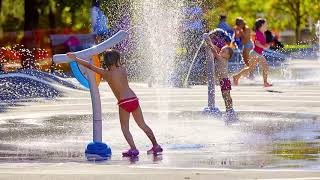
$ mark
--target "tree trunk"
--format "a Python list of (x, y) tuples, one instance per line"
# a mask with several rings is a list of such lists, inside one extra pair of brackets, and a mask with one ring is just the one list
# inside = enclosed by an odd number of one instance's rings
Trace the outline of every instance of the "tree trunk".
[(25, 0), (25, 3), (24, 7), (25, 13), (24, 18), (25, 16), (24, 29), (25, 31), (30, 30), (36, 29), (38, 26), (39, 18), (39, 14), (37, 10), (37, 0)]
[(76, 24), (76, 7), (72, 7), (70, 11), (71, 15), (71, 24), (69, 24), (69, 25), (72, 30), (72, 26)]
[(300, 18), (299, 16), (296, 20), (296, 28), (295, 29), (296, 41), (297, 45), (300, 41), (300, 29), (301, 21), (300, 23)]
[(56, 27), (56, 14), (57, 13), (53, 12), (52, 7), (50, 7), (49, 12), (48, 19), (49, 17), (49, 23), (50, 31), (54, 30)]
[(300, 41), (300, 30), (301, 22), (300, 7), (300, 1), (297, 1), (296, 4), (296, 25), (295, 29), (296, 43), (298, 44)]
[[(38, 6), (38, 4), (37, 0), (25, 0), (24, 7), (24, 13), (25, 11), (24, 18), (24, 30), (27, 31), (31, 31), (38, 28), (39, 18), (39, 14), (37, 10)], [(21, 65), (22, 63), (23, 68), (33, 68), (35, 67), (35, 63), (34, 59), (33, 52), (29, 50), (30, 48), (34, 47), (34, 40), (33, 36), (26, 36), (26, 33), (24, 37), (23, 36), (22, 44), (24, 44), (26, 48), (24, 50), (20, 48), (22, 56), (22, 60)]]
[[(2, 24), (2, 20), (0, 23), (0, 36), (2, 36), (2, 30), (3, 32)], [(0, 15), (1, 15), (2, 1), (3, 0), (0, 0)], [(0, 16), (0, 21), (2, 19)], [(1, 67), (0, 69), (1, 71)]]

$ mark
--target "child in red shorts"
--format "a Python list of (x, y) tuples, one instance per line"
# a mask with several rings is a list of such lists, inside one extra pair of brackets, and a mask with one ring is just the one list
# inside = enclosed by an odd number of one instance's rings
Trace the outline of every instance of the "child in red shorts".
[(212, 57), (210, 59), (214, 60), (215, 66), (215, 73), (219, 80), (222, 94), (225, 103), (226, 109), (226, 115), (227, 121), (233, 121), (237, 120), (236, 115), (233, 109), (233, 105), (232, 100), (230, 93), (231, 87), (231, 82), (229, 78), (228, 77), (228, 62), (231, 58), (233, 54), (233, 50), (231, 47), (225, 46), (224, 46), (220, 49), (212, 43), (211, 39), (209, 37), (205, 37), (205, 40), (206, 44), (210, 49), (212, 53), (210, 53)]
[(145, 123), (138, 99), (136, 95), (129, 86), (127, 76), (127, 72), (125, 68), (120, 65), (120, 53), (115, 50), (106, 50), (104, 58), (103, 68), (96, 67), (88, 62), (77, 57), (74, 54), (70, 53), (67, 54), (69, 58), (73, 59), (80, 64), (101, 75), (108, 83), (118, 101), (121, 129), (126, 140), (130, 146), (129, 150), (122, 153), (123, 157), (131, 157), (138, 156), (139, 152), (136, 147), (131, 134), (129, 130), (129, 119), (131, 112), (137, 124), (146, 134), (151, 141), (153, 145), (151, 149), (147, 151), (148, 154), (152, 154), (156, 155), (162, 152), (163, 150), (159, 144), (158, 144), (151, 128)]

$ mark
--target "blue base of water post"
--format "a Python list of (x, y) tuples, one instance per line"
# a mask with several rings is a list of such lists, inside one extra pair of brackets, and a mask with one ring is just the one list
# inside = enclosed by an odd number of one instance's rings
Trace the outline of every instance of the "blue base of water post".
[(112, 154), (111, 148), (106, 144), (101, 142), (92, 142), (88, 144), (86, 149), (85, 151), (85, 155), (88, 161), (101, 161), (110, 159), (110, 158)]
[(207, 114), (212, 115), (219, 118), (222, 117), (222, 112), (218, 109), (220, 108), (214, 107), (205, 107), (203, 111), (203, 113)]

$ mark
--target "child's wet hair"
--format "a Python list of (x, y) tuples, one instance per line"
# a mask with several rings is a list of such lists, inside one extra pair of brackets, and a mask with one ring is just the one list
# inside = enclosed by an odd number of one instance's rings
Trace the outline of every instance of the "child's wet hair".
[(235, 23), (237, 26), (241, 26), (240, 25), (245, 23), (242, 17), (237, 17)]
[(253, 30), (256, 31), (260, 29), (261, 26), (262, 28), (263, 24), (265, 24), (266, 20), (263, 18), (258, 18), (255, 22)]
[(120, 52), (116, 50), (112, 49), (107, 49), (109, 50), (106, 50), (104, 54), (103, 63), (102, 65), (103, 69), (106, 69), (113, 65), (116, 65), (114, 66), (119, 67), (121, 65), (120, 62)]
[(227, 50), (227, 51), (229, 55), (229, 59), (228, 60), (232, 58), (234, 52), (232, 48), (228, 46), (224, 48)]

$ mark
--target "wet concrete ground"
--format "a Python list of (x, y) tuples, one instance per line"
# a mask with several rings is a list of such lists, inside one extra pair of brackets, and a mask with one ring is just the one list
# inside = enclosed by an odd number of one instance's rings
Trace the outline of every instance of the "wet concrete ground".
[[(150, 143), (141, 130), (137, 128), (132, 118), (131, 129), (141, 154), (138, 159), (123, 159), (120, 152), (128, 148), (121, 132), (117, 112), (116, 102), (105, 82), (100, 87), (104, 115), (103, 140), (113, 149), (113, 155), (110, 161), (103, 162), (103, 164), (116, 165), (133, 165), (137, 167), (168, 167), (191, 168), (238, 168), (245, 169), (268, 168), (319, 169), (320, 105), (320, 91), (319, 83), (310, 69), (319, 69), (316, 62), (311, 61), (314, 65), (298, 64), (301, 62), (291, 63), (287, 71), (273, 74), (274, 87), (268, 88), (262, 88), (261, 80), (243, 80), (238, 87), (233, 87), (232, 94), (235, 108), (241, 121), (227, 126), (222, 119), (217, 119), (200, 114), (207, 102), (206, 86), (196, 86), (189, 88), (170, 88), (158, 87), (148, 88), (146, 84), (133, 83), (132, 87), (139, 97), (146, 121), (153, 129), (159, 141), (164, 147), (165, 151), (162, 156), (155, 157), (146, 155), (146, 150), (150, 147)], [(9, 106), (5, 103), (1, 103), (0, 124), (0, 162), (5, 163), (37, 162), (52, 163), (67, 163), (74, 162), (87, 163), (84, 157), (84, 149), (92, 137), (91, 105), (89, 93), (79, 90), (62, 88), (65, 95), (54, 100), (47, 100), (39, 99), (35, 102), (16, 102), (14, 106)], [(220, 92), (217, 86), (217, 106), (223, 111), (224, 107)], [(299, 75), (303, 71), (307, 72), (303, 76)]]
[[(134, 164), (138, 166), (164, 167), (207, 168), (289, 168), (318, 169), (319, 155), (320, 120), (318, 116), (297, 114), (239, 112), (240, 122), (227, 126), (222, 119), (214, 119), (195, 111), (186, 112), (161, 114), (155, 113), (145, 113), (145, 117), (155, 132), (165, 151), (162, 156), (155, 157), (146, 155), (146, 151), (150, 146), (148, 140), (132, 121), (132, 131), (141, 155), (136, 159), (121, 158), (121, 151), (128, 148), (120, 130), (117, 114), (109, 113), (104, 115), (104, 141), (110, 145), (113, 151), (113, 155), (110, 161), (103, 162), (109, 164)], [(81, 162), (86, 163), (83, 153), (87, 143), (91, 140), (91, 116), (79, 115), (67, 116), (63, 115), (47, 118), (13, 119), (1, 124), (1, 146), (0, 162)]]

